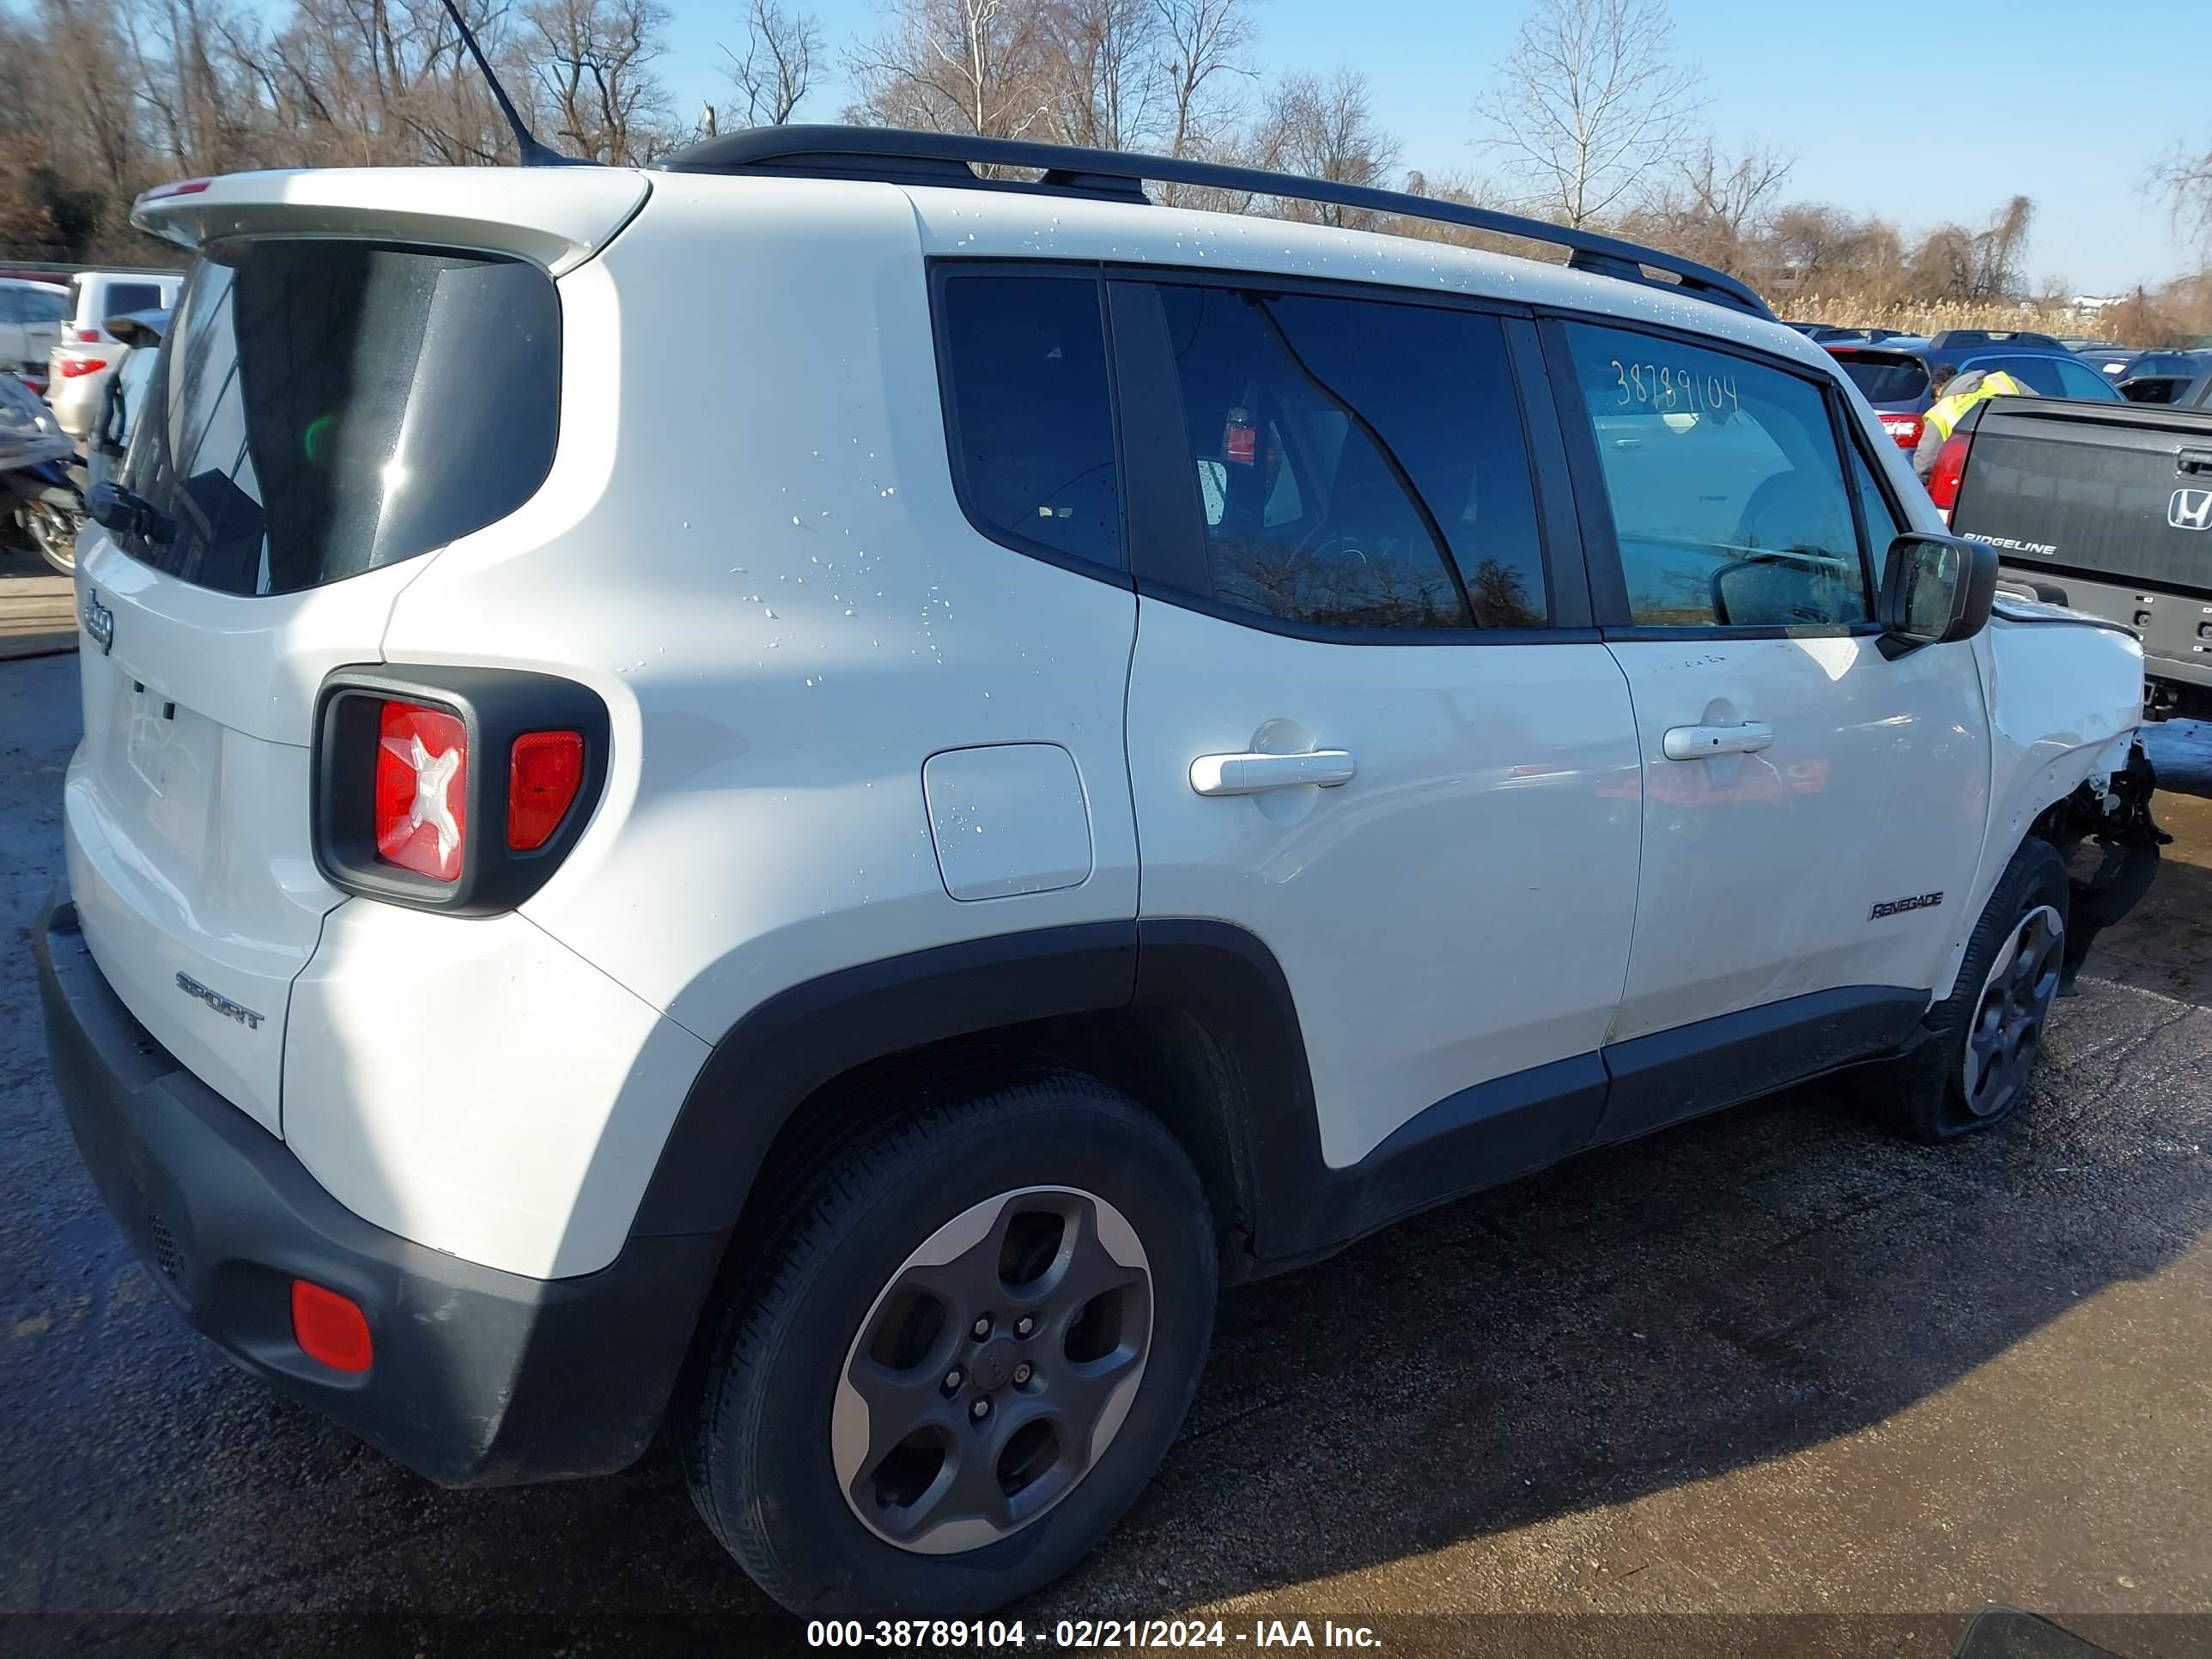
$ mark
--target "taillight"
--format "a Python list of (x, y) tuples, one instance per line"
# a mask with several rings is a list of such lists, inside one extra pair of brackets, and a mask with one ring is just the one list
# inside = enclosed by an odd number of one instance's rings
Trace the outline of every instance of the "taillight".
[[(76, 378), (105, 370), (107, 367), (106, 361), (94, 358), (65, 359), (61, 362), (60, 372), (64, 379)], [(88, 340), (96, 340), (96, 335), (88, 332), (82, 337)]]
[(342, 668), (325, 682), (315, 719), (313, 824), (316, 866), (336, 888), (367, 897), (458, 916), (486, 916), (515, 910), (552, 875), (585, 831), (607, 775), (611, 732), (607, 706), (594, 691), (562, 678), (503, 668), (404, 664)]
[(1928, 491), (1947, 525), (1956, 503), (1971, 444), (1971, 434), (1955, 432), (1943, 445), (1937, 456), (1928, 483)]
[(1915, 413), (1884, 413), (1880, 417), (1885, 432), (1901, 447), (1909, 450), (1916, 448), (1923, 433), (1923, 418)]
[(510, 754), (507, 836), (508, 847), (518, 851), (534, 850), (543, 846), (562, 823), (581, 787), (586, 749), (582, 734), (574, 731), (548, 731), (526, 733), (514, 739)]
[(469, 756), (466, 727), (453, 713), (416, 703), (386, 701), (380, 713), (374, 796), (374, 836), (377, 855), (385, 861), (441, 882), (457, 882), (462, 873), (465, 841)]

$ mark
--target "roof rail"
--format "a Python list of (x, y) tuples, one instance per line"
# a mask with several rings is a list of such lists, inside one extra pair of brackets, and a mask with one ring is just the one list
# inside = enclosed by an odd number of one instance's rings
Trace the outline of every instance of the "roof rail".
[[(657, 166), (670, 172), (864, 179), (893, 183), (1018, 191), (1142, 203), (1145, 179), (1326, 204), (1455, 225), (1553, 245), (1568, 250), (1571, 268), (1685, 293), (1769, 320), (1774, 314), (1752, 288), (1735, 277), (1675, 255), (1613, 237), (1513, 214), (1400, 192), (1235, 165), (1042, 143), (890, 128), (805, 125), (757, 128), (711, 139), (672, 154)], [(980, 176), (975, 166), (1039, 170), (1035, 181)]]

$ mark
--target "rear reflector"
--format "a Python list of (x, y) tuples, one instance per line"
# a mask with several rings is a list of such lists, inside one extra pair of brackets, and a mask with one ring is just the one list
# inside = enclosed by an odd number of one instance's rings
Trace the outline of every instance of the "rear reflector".
[(372, 1338), (364, 1313), (349, 1297), (307, 1280), (295, 1279), (291, 1287), (291, 1309), (294, 1338), (307, 1356), (334, 1370), (351, 1374), (369, 1370), (373, 1356)]
[[(60, 365), (61, 375), (65, 379), (76, 378), (105, 370), (107, 367), (106, 361), (94, 358), (64, 359)], [(97, 334), (87, 331), (82, 337), (88, 340), (97, 340)]]
[(458, 882), (463, 868), (469, 776), (466, 729), (460, 719), (449, 712), (419, 704), (386, 701), (380, 707), (374, 781), (374, 833), (379, 858), (443, 883)]
[(516, 738), (511, 748), (507, 836), (509, 848), (526, 852), (542, 847), (559, 826), (580, 790), (584, 769), (584, 741), (580, 732), (570, 730), (528, 732)]

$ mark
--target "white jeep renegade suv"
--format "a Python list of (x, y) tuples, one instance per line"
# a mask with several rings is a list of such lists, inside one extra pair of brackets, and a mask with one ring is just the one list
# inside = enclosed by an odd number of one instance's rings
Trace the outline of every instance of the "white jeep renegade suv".
[[(699, 1510), (769, 1595), (805, 1611), (981, 1612), (1059, 1575), (1115, 1522), (1174, 1440), (1205, 1358), (1218, 1284), (1313, 1261), (1397, 1216), (1814, 1075), (1874, 1060), (1903, 1124), (1929, 1138), (1985, 1127), (2021, 1102), (2061, 978), (2154, 867), (2136, 641), (2087, 617), (1996, 598), (1989, 550), (1951, 538), (1850, 383), (1736, 282), (1651, 250), (1440, 204), (1195, 164), (911, 134), (787, 128), (712, 142), (658, 168), (277, 172), (173, 185), (139, 204), (137, 223), (198, 251), (125, 463), (79, 546), (84, 738), (66, 778), (67, 879), (38, 936), (54, 1070), (85, 1158), (119, 1224), (195, 1324), (245, 1365), (440, 1482), (514, 1482), (622, 1468), (672, 1415)], [(1150, 205), (1139, 179), (1173, 179), (1547, 239), (1567, 268), (1386, 235)]]

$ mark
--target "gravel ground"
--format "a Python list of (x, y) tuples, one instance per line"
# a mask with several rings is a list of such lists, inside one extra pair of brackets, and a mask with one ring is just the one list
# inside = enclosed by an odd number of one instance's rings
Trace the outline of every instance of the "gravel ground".
[[(2212, 1654), (2212, 732), (2177, 725), (2154, 735), (2174, 845), (2151, 897), (2107, 942), (2055, 1023), (2039, 1100), (2021, 1120), (1970, 1144), (1934, 1152), (1887, 1139), (1825, 1087), (1737, 1110), (1429, 1214), (1310, 1270), (1231, 1293), (1194, 1416), (1158, 1482), (1101, 1551), (1025, 1612), (1032, 1632), (1060, 1618), (1218, 1616), (1229, 1646), (1255, 1645), (1271, 1620), (1370, 1625), (1392, 1651), (1952, 1652), (1972, 1612), (1991, 1601), (2037, 1610), (2123, 1654)], [(755, 1593), (695, 1520), (665, 1452), (611, 1480), (520, 1491), (455, 1494), (428, 1486), (229, 1368), (183, 1326), (122, 1245), (81, 1170), (50, 1085), (24, 931), (55, 876), (58, 776), (76, 732), (72, 659), (0, 666), (0, 1651), (785, 1651), (803, 1633)]]

